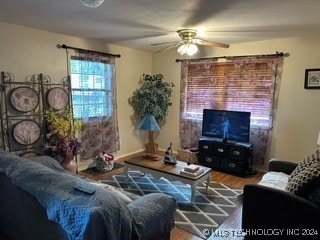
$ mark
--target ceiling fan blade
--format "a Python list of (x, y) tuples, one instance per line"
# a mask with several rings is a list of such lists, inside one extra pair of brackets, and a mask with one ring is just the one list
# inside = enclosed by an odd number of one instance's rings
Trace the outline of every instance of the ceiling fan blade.
[(229, 48), (230, 45), (228, 44), (216, 42), (204, 40), (202, 39), (193, 39), (192, 43), (193, 42), (195, 44), (208, 46), (219, 47), (225, 48)]
[(168, 42), (154, 43), (150, 45), (152, 46), (164, 45), (171, 44), (177, 44), (181, 42), (179, 41), (170, 41), (172, 42)]
[(174, 44), (165, 48), (161, 49), (156, 52), (157, 53), (164, 51), (165, 51), (172, 48), (180, 45), (182, 43), (177, 43), (175, 44)]

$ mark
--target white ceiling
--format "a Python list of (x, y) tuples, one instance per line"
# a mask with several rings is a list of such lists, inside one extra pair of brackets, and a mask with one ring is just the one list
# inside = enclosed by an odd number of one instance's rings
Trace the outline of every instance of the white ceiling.
[(201, 30), (197, 36), (206, 40), (220, 42), (229, 44), (290, 37), (320, 36), (320, 0), (314, 0), (107, 0), (98, 8), (88, 8), (82, 5), (79, 0), (0, 0), (0, 21), (78, 37), (88, 38), (133, 48), (151, 51), (155, 51), (167, 46), (150, 46), (155, 43), (180, 41), (176, 30), (183, 28), (194, 28)]

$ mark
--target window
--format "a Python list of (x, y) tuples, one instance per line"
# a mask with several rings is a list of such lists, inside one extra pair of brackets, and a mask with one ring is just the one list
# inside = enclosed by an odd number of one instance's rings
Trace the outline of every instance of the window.
[(204, 108), (243, 111), (251, 112), (251, 124), (257, 126), (264, 127), (268, 127), (272, 125), (272, 109), (274, 89), (274, 71), (269, 68), (269, 59), (256, 59), (252, 61), (245, 62), (238, 60), (222, 62), (213, 62), (209, 64), (201, 62), (188, 64), (186, 68), (186, 92), (185, 107), (183, 115), (187, 118), (196, 119), (202, 119), (202, 112)]
[(120, 146), (117, 116), (116, 85), (116, 71), (115, 58), (121, 56), (111, 54), (81, 49), (76, 49), (71, 54), (69, 60), (70, 66), (68, 70), (70, 74), (70, 79), (74, 118), (82, 119), (82, 126), (79, 132), (79, 137), (84, 148), (80, 155), (82, 160), (91, 158), (101, 152), (105, 152), (112, 153), (119, 150)]
[(194, 63), (192, 62), (187, 65), (185, 70), (187, 75), (186, 80), (186, 90), (185, 107), (183, 115), (187, 118), (202, 120), (202, 115), (203, 109), (208, 108), (213, 108), (218, 107), (213, 103), (215, 102), (217, 103), (222, 101), (221, 90), (221, 86), (217, 85), (217, 83), (222, 82), (221, 78), (223, 78), (224, 72), (220, 72), (223, 68), (213, 62), (208, 63), (204, 64)]
[(113, 110), (112, 99), (112, 87), (113, 65), (104, 60), (94, 61), (78, 57), (72, 57), (70, 61), (71, 84), (73, 107), (73, 113), (75, 118), (84, 118), (99, 117), (110, 116)]

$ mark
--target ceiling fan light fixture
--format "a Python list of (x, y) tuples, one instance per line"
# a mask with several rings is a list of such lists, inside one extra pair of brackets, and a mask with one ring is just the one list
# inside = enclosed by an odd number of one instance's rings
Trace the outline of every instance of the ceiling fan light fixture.
[[(194, 55), (198, 50), (198, 45), (202, 45), (214, 47), (219, 47), (228, 48), (230, 44), (227, 44), (216, 42), (195, 38), (197, 33), (197, 30), (193, 29), (181, 29), (177, 31), (178, 34), (181, 39), (179, 42), (172, 42), (172, 44), (158, 51), (159, 52), (170, 49), (174, 47), (179, 46), (177, 50), (177, 53), (181, 55), (185, 55), (186, 54), (190, 56)], [(165, 43), (156, 44), (152, 44), (155, 45), (168, 44), (168, 42), (163, 42)]]
[(198, 48), (195, 44), (191, 43), (186, 43), (182, 45), (177, 49), (177, 52), (181, 55), (187, 54), (187, 55), (191, 56), (195, 54), (196, 52), (197, 54)]
[(178, 53), (181, 55), (184, 55), (186, 52), (186, 46), (187, 45), (183, 44), (182, 45), (178, 47), (177, 52)]
[(101, 6), (101, 4), (105, 1), (103, 0), (80, 0), (83, 5), (90, 8), (95, 8)]

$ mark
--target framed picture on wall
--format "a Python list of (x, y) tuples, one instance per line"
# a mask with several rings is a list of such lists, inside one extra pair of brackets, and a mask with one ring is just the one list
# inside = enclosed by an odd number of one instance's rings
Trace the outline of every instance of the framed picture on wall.
[(318, 69), (306, 69), (305, 72), (305, 81), (304, 88), (307, 89), (320, 89), (320, 68), (316, 68)]

